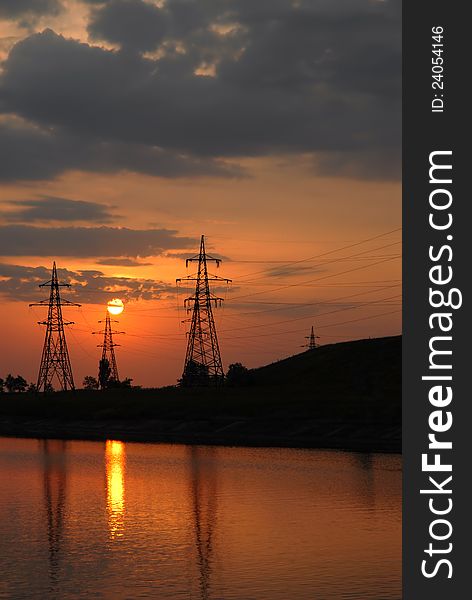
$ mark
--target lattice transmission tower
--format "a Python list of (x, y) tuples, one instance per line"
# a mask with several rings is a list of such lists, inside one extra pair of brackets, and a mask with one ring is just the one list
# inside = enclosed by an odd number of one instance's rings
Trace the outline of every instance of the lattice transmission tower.
[(186, 260), (186, 266), (192, 262), (198, 262), (198, 269), (196, 274), (175, 280), (178, 283), (184, 281), (196, 281), (195, 294), (185, 299), (184, 304), (188, 312), (192, 312), (190, 323), (185, 361), (181, 385), (206, 385), (213, 384), (217, 385), (223, 382), (224, 374), (212, 308), (221, 305), (223, 299), (213, 294), (210, 289), (210, 282), (218, 282), (231, 283), (230, 279), (219, 277), (208, 272), (207, 262), (214, 262), (218, 268), (222, 261), (207, 254), (205, 248), (205, 239), (202, 234), (199, 253)]
[(62, 312), (62, 306), (74, 306), (78, 307), (82, 305), (60, 298), (60, 287), (70, 287), (69, 283), (59, 283), (57, 273), (56, 263), (53, 261), (52, 275), (50, 280), (38, 286), (41, 288), (50, 287), (50, 293), (49, 298), (37, 303), (32, 303), (28, 306), (48, 306), (48, 315), (46, 320), (37, 323), (46, 326), (46, 331), (41, 360), (37, 383), (37, 390), (47, 392), (53, 389), (52, 383), (55, 377), (63, 391), (75, 389), (71, 365), (65, 335), (64, 326), (74, 323), (70, 321), (64, 322)]
[(107, 312), (105, 321), (97, 321), (100, 323), (105, 323), (105, 329), (92, 334), (99, 334), (103, 335), (103, 343), (96, 346), (102, 348), (102, 354), (99, 362), (98, 381), (101, 390), (106, 389), (115, 383), (119, 383), (119, 376), (114, 348), (120, 345), (113, 342), (113, 335), (123, 334), (125, 332), (112, 330), (112, 323), (118, 323), (118, 321), (111, 319), (109, 313)]
[(319, 344), (315, 341), (320, 338), (318, 337), (320, 336), (315, 335), (314, 328), (314, 326), (312, 326), (310, 335), (305, 337), (308, 341), (309, 342), (301, 347), (309, 348), (307, 349), (309, 350), (313, 350), (317, 348)]

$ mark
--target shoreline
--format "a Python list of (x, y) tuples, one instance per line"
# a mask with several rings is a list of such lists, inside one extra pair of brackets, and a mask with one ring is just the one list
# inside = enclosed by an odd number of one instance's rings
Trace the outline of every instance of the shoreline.
[(0, 419), (0, 437), (102, 441), (112, 439), (128, 442), (228, 446), (327, 449), (371, 453), (390, 453), (401, 454), (401, 428), (382, 423), (367, 425), (363, 422), (344, 424), (339, 422), (312, 420), (294, 420), (224, 419), (200, 421), (166, 420), (160, 419), (127, 421), (119, 420), (99, 420), (95, 421), (54, 419), (20, 419), (12, 417)]
[(237, 446), (334, 449), (364, 452), (382, 452), (401, 453), (401, 336), (339, 343), (323, 346), (312, 352), (308, 351), (250, 371), (247, 380), (218, 388), (208, 387), (119, 388), (106, 390), (84, 390), (56, 392), (50, 394), (4, 393), (0, 400), (0, 435), (18, 437), (99, 440), (113, 439), (146, 443), (166, 443)]

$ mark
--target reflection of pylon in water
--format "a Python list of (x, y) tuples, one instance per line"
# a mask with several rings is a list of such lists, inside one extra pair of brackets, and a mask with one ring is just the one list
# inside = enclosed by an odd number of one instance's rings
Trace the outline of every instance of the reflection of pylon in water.
[(62, 306), (79, 306), (81, 305), (60, 298), (60, 287), (71, 287), (66, 283), (59, 283), (57, 273), (56, 264), (54, 261), (51, 279), (38, 287), (50, 287), (50, 294), (49, 299), (30, 304), (30, 306), (48, 306), (48, 315), (46, 320), (38, 323), (46, 326), (46, 332), (37, 384), (38, 391), (48, 391), (52, 389), (52, 382), (55, 376), (60, 384), (62, 390), (75, 389), (64, 329), (64, 325), (74, 324), (71, 322), (64, 322), (62, 315)]
[(41, 445), (44, 463), (44, 493), (47, 522), (49, 552), (50, 574), (51, 582), (55, 587), (58, 582), (59, 556), (62, 544), (66, 497), (66, 466), (65, 462), (67, 450), (67, 442), (56, 440), (41, 440)]
[(203, 456), (200, 448), (190, 447), (191, 485), (191, 496), (193, 519), (195, 530), (196, 556), (199, 571), (200, 595), (201, 600), (209, 600), (213, 557), (214, 532), (217, 520), (217, 500), (218, 496), (216, 487), (217, 483), (215, 461), (215, 449), (205, 449)]
[(314, 326), (312, 326), (310, 335), (305, 337), (308, 341), (309, 342), (301, 347), (309, 348), (307, 349), (312, 350), (313, 350), (317, 348), (318, 344), (317, 344), (316, 340), (319, 339), (319, 336), (315, 335), (314, 328)]
[[(121, 334), (125, 332), (112, 330), (111, 322), (118, 323), (116, 320), (112, 321), (108, 312), (107, 311), (104, 330), (92, 333), (97, 334), (103, 334), (103, 343), (97, 346), (102, 348), (102, 354), (99, 363), (98, 381), (101, 389), (105, 389), (111, 385), (119, 382), (119, 378), (117, 365), (114, 348), (120, 345), (113, 342), (113, 335)], [(99, 321), (99, 323), (103, 323), (103, 321)]]
[(198, 262), (198, 270), (196, 274), (188, 277), (177, 279), (177, 283), (184, 281), (196, 281), (195, 294), (184, 301), (188, 311), (192, 311), (184, 368), (181, 383), (185, 385), (198, 385), (219, 384), (224, 380), (224, 374), (217, 336), (212, 307), (220, 305), (223, 299), (211, 293), (210, 282), (219, 282), (230, 283), (230, 279), (222, 278), (208, 273), (207, 262), (214, 262), (218, 268), (221, 260), (206, 254), (204, 237), (202, 234), (199, 254), (186, 260), (186, 266), (191, 262)]

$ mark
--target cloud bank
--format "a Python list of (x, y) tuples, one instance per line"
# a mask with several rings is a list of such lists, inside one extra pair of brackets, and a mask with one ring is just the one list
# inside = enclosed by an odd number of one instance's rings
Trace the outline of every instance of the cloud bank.
[[(239, 175), (232, 165), (241, 157), (304, 153), (313, 156), (313, 168), (322, 173), (374, 179), (400, 177), (401, 112), (401, 3), (397, 0), (298, 0), (257, 0), (168, 0), (161, 5), (140, 0), (113, 0), (93, 5), (88, 26), (90, 44), (65, 38), (50, 30), (28, 36), (16, 44), (9, 53), (0, 80), (0, 112), (22, 118), (22, 126), (7, 121), (0, 135), (3, 144), (14, 152), (0, 168), (0, 179), (50, 178), (70, 169), (111, 171), (125, 169), (160, 176)], [(102, 41), (117, 46), (116, 51), (93, 45)]]
[(127, 228), (110, 227), (106, 226), (98, 227), (40, 227), (25, 225), (2, 225), (0, 229), (0, 255), (5, 256), (71, 257), (81, 258), (116, 257), (136, 258), (141, 257), (157, 256), (171, 249), (194, 248), (197, 244), (197, 240), (190, 237), (178, 236), (176, 230), (158, 229), (138, 230)]
[[(73, 271), (58, 267), (58, 276), (61, 282), (71, 284), (71, 288), (64, 291), (63, 298), (83, 304), (104, 304), (114, 296), (118, 296), (125, 301), (146, 300), (157, 300), (172, 296), (175, 292), (175, 286), (158, 280), (121, 277), (109, 277), (97, 270), (89, 270)], [(39, 301), (47, 297), (47, 289), (39, 290), (38, 285), (51, 279), (51, 268), (46, 266), (32, 267), (0, 263), (0, 294), (12, 301), (30, 302)]]
[(115, 221), (119, 216), (113, 214), (107, 206), (94, 202), (79, 200), (75, 200), (59, 197), (43, 196), (39, 199), (11, 201), (9, 204), (16, 208), (7, 212), (2, 215), (6, 221), (17, 222), (49, 222), (53, 221), (68, 222), (87, 221), (91, 223), (109, 223)]

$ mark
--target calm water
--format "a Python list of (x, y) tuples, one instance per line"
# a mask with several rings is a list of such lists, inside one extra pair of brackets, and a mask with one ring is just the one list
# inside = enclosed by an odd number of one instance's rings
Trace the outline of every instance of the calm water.
[(278, 449), (245, 449), (133, 444), (110, 441), (104, 443), (0, 439), (0, 599), (115, 599), (275, 600), (400, 599), (401, 518), (401, 462), (398, 456), (350, 454), (337, 452)]

